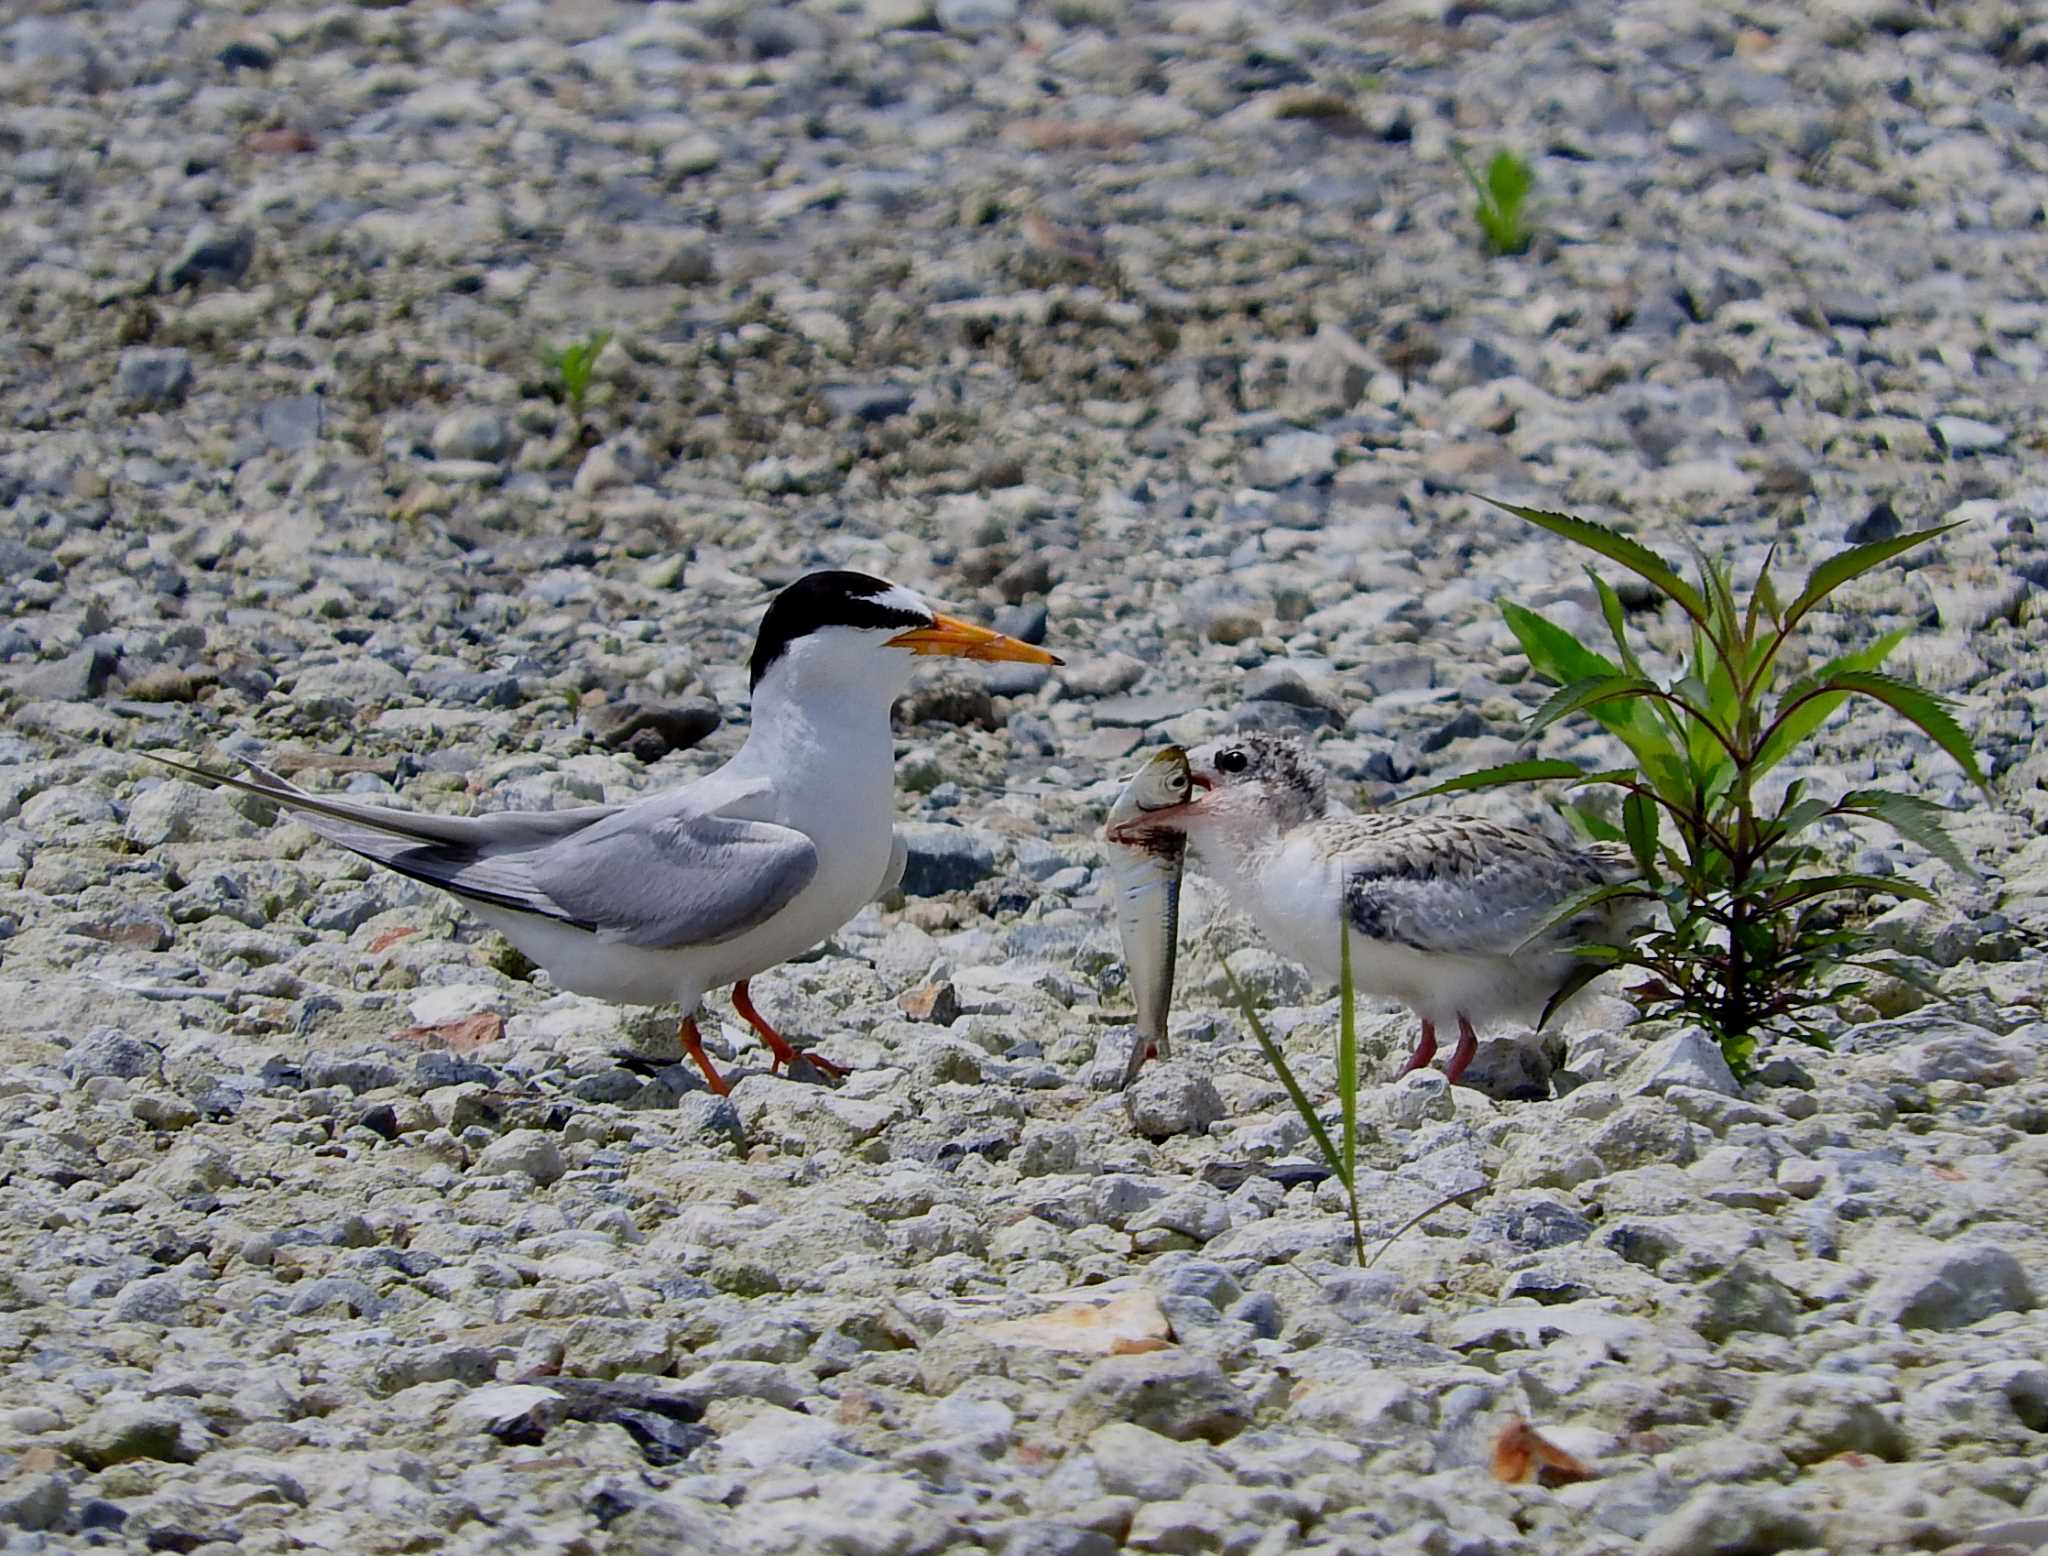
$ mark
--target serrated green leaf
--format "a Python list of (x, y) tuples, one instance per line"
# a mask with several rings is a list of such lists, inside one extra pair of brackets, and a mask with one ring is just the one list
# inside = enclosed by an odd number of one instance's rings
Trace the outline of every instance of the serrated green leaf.
[(1502, 615), (1536, 673), (1561, 685), (1593, 677), (1619, 674), (1619, 666), (1583, 646), (1577, 637), (1536, 613), (1511, 601), (1501, 604)]
[(1665, 561), (1639, 543), (1604, 526), (1566, 514), (1530, 508), (1485, 498), (1490, 504), (1595, 552), (1638, 574), (1685, 610), (1695, 621), (1705, 623), (1710, 615), (1704, 598)]
[(1849, 671), (1875, 671), (1909, 634), (1909, 629), (1898, 629), (1882, 635), (1862, 649), (1838, 657), (1787, 687), (1776, 705), (1775, 726), (1759, 747), (1751, 776), (1760, 777), (1785, 758), (1826, 722), (1848, 697), (1846, 692), (1823, 694), (1801, 701), (1836, 675)]
[(1625, 675), (1612, 675), (1581, 680), (1561, 688), (1529, 715), (1526, 721), (1527, 728), (1534, 733), (1576, 712), (1589, 711), (1603, 704), (1659, 690), (1654, 682), (1642, 677)]
[(1949, 809), (1919, 796), (1874, 789), (1853, 791), (1838, 802), (1840, 811), (1869, 816), (1883, 822), (1972, 881), (1980, 878), (1979, 873), (1946, 831), (1945, 819), (1953, 814)]
[(1936, 900), (1934, 893), (1912, 882), (1897, 878), (1850, 873), (1800, 877), (1787, 891), (1773, 895), (1767, 904), (1771, 911), (1779, 912), (1818, 898), (1845, 892), (1859, 892), (1932, 902)]
[(1794, 627), (1807, 613), (1844, 584), (1897, 556), (1957, 528), (1963, 520), (1850, 548), (1824, 560), (1810, 574), (1800, 594), (1786, 612), (1786, 628)]
[(1847, 671), (1832, 676), (1832, 685), (1867, 696), (1887, 705), (1924, 732), (1959, 765), (1972, 782), (1988, 794), (1990, 787), (1980, 768), (1968, 737), (1947, 710), (1946, 700), (1910, 682), (1875, 671)]
[(1574, 893), (1565, 899), (1517, 944), (1514, 954), (1519, 954), (1583, 913), (1612, 901), (1627, 899), (1657, 901), (1657, 893), (1641, 882), (1631, 881), (1599, 884)]
[(1575, 764), (1561, 759), (1532, 759), (1480, 770), (1451, 779), (1424, 790), (1400, 797), (1394, 803), (1402, 803), (1426, 797), (1492, 788), (1509, 784), (1581, 777), (1585, 771)]
[(1571, 789), (1592, 785), (1608, 785), (1625, 788), (1635, 788), (1641, 783), (1641, 776), (1637, 768), (1631, 767), (1600, 770), (1596, 772), (1581, 772), (1566, 788)]

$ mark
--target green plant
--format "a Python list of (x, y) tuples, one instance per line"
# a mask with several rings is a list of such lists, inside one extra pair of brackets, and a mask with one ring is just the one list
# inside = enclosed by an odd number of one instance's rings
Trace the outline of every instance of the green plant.
[(1634, 897), (1663, 910), (1628, 946), (1581, 946), (1583, 962), (1543, 1015), (1612, 966), (1639, 969), (1646, 978), (1628, 991), (1643, 1017), (1679, 1015), (1711, 1030), (1738, 1076), (1746, 1071), (1760, 1033), (1777, 1030), (1826, 1047), (1805, 1014), (1861, 985), (1827, 983), (1844, 966), (1906, 974), (1899, 964), (1878, 959), (1867, 934), (1840, 921), (1843, 901), (1876, 893), (1932, 901), (1932, 894), (1912, 882), (1830, 870), (1814, 829), (1834, 818), (1880, 821), (1966, 875), (1974, 872), (1943, 827), (1946, 809), (1924, 797), (1871, 788), (1823, 799), (1796, 780), (1771, 804), (1758, 791), (1771, 770), (1793, 755), (1853, 696), (1882, 703), (1931, 738), (1978, 787), (1988, 787), (1969, 742), (1942, 699), (1879, 668), (1907, 634), (1904, 628), (1778, 685), (1786, 649), (1807, 619), (1846, 583), (1955, 527), (1944, 526), (1847, 549), (1819, 563), (1790, 602), (1779, 596), (1767, 557), (1745, 604), (1736, 600), (1728, 568), (1697, 553), (1698, 586), (1640, 543), (1569, 514), (1493, 504), (1632, 571), (1690, 619), (1690, 654), (1673, 675), (1652, 677), (1632, 646), (1616, 591), (1588, 568), (1619, 662), (1590, 650), (1558, 624), (1512, 603), (1502, 611), (1534, 670), (1560, 687), (1528, 717), (1530, 732), (1585, 712), (1623, 742), (1634, 765), (1589, 774), (1559, 758), (1524, 761), (1473, 773), (1423, 792), (1440, 794), (1556, 779), (1621, 790), (1620, 826), (1575, 809), (1580, 826), (1597, 839), (1625, 844), (1640, 874), (1634, 880), (1582, 892), (1561, 906), (1539, 934), (1604, 901)]
[(1477, 196), (1474, 215), (1488, 253), (1497, 256), (1525, 253), (1535, 235), (1524, 208), (1535, 183), (1533, 168), (1526, 160), (1507, 150), (1498, 150), (1488, 164), (1483, 180), (1474, 170), (1462, 147), (1453, 143), (1452, 156)]
[(1353, 979), (1351, 973), (1350, 938), (1348, 923), (1341, 937), (1340, 1021), (1337, 1082), (1340, 1099), (1341, 1148), (1331, 1137), (1279, 1048), (1264, 1026), (1253, 1003), (1219, 947), (1219, 960), (1225, 979), (1256, 1040), (1310, 1134), (1326, 1166), (1339, 1181), (1346, 1194), (1355, 1258), (1361, 1267), (1367, 1266), (1356, 1182), (1357, 1136), (1357, 1044)]
[(585, 402), (596, 361), (612, 338), (611, 331), (599, 329), (591, 332), (583, 341), (559, 348), (542, 348), (539, 354), (543, 365), (555, 376), (558, 393), (578, 422), (582, 419)]

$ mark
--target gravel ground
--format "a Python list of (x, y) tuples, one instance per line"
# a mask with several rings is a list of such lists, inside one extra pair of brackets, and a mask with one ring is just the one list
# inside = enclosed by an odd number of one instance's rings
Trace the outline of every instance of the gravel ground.
[[(27, 0), (0, 23), (0, 194), (10, 315), (0, 379), (0, 1549), (845, 1553), (2034, 1551), (2048, 1537), (2048, 1105), (2044, 407), (2048, 402), (2048, 24), (2018, 0), (1773, 3), (856, 0), (788, 7), (575, 0), (308, 6)], [(1898, 784), (1955, 804), (1975, 883), (1880, 835), (1839, 839), (1859, 868), (1935, 884), (1942, 900), (1878, 920), (1944, 996), (1887, 983), (1839, 1010), (1836, 1052), (1781, 1050), (1743, 1087), (1694, 1034), (1635, 1032), (1595, 1004), (1567, 1043), (1491, 1045), (1486, 1092), (1419, 1075), (1366, 1092), (1368, 1219), (1378, 1264), (1350, 1269), (1338, 1201), (1220, 987), (1214, 947), (1229, 946), (1318, 1097), (1331, 1095), (1333, 1002), (1194, 883), (1172, 1062), (1110, 1092), (1131, 1036), (1095, 828), (1135, 748), (1244, 726), (1301, 731), (1356, 806), (1523, 751), (1530, 686), (1494, 600), (1597, 623), (1576, 558), (1473, 500), (1475, 491), (1565, 508), (1752, 566), (1940, 520), (1966, 524), (1817, 617), (1815, 653), (1912, 625), (1900, 663), (1950, 695), (1995, 777), (1990, 800), (1886, 716), (1845, 716), (1802, 771), (1815, 785)], [(880, 570), (1059, 649), (1070, 668), (938, 679), (899, 710), (909, 898), (869, 909), (816, 958), (756, 980), (762, 1006), (857, 1074), (835, 1089), (772, 1077), (721, 1003), (711, 1033), (745, 1077), (727, 1102), (659, 1058), (674, 1021), (557, 994), (443, 899), (350, 860), (258, 807), (166, 779), (137, 753), (264, 754), (309, 785), (436, 809), (589, 803), (685, 781), (737, 746), (750, 630), (771, 587), (819, 564)], [(1533, 160), (1538, 239), (1521, 258), (1480, 253), (1452, 143)], [(1502, 1482), (1494, 1446), (1521, 1419), (1592, 1472)], [(579, 418), (538, 353), (611, 330)], [(1409, 1031), (1392, 1011), (1366, 1023), (1373, 1075), (1389, 1075)], [(1540, 751), (1604, 759), (1599, 741), (1565, 729)]]

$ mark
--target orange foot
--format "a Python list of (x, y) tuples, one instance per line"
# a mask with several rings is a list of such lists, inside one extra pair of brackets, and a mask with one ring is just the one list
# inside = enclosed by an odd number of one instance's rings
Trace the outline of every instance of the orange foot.
[(831, 1078), (840, 1080), (849, 1072), (846, 1068), (835, 1064), (814, 1053), (796, 1049), (757, 1012), (749, 996), (747, 980), (741, 980), (733, 986), (732, 999), (736, 1011), (754, 1030), (771, 1052), (771, 1071), (778, 1071), (801, 1059)]
[(679, 1028), (678, 1039), (681, 1046), (702, 1072), (711, 1091), (721, 1096), (730, 1095), (730, 1086), (720, 1075), (704, 1050), (693, 1013), (683, 1019)]

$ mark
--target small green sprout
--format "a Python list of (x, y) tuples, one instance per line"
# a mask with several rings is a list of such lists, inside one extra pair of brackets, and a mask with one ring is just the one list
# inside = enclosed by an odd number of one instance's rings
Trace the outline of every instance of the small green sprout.
[(1454, 159), (1474, 191), (1477, 201), (1474, 212), (1488, 254), (1498, 256), (1526, 253), (1535, 234), (1524, 207), (1536, 181), (1529, 162), (1507, 150), (1497, 151), (1488, 164), (1484, 180), (1475, 172), (1462, 147), (1454, 144), (1451, 149)]
[(555, 377), (560, 396), (578, 422), (582, 420), (586, 398), (596, 362), (612, 338), (610, 330), (594, 330), (581, 342), (558, 348), (542, 348), (539, 354), (543, 364)]

